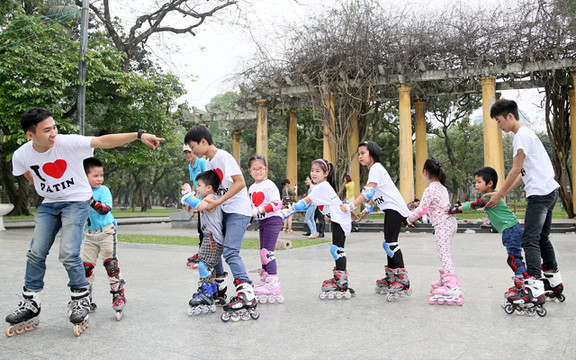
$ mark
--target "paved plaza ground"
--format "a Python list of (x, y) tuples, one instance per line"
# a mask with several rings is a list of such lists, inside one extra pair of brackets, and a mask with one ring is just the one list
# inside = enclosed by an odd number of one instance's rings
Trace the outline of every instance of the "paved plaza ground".
[[(553, 234), (552, 238), (566, 287), (564, 303), (548, 302), (546, 317), (507, 315), (501, 307), (504, 292), (511, 284), (511, 272), (505, 263), (505, 253), (499, 234), (456, 234), (452, 254), (466, 297), (463, 307), (427, 304), (430, 284), (437, 279), (439, 264), (433, 234), (403, 233), (400, 239), (413, 290), (412, 296), (388, 303), (385, 297), (374, 292), (374, 281), (383, 275), (384, 252), (381, 247), (382, 233), (351, 233), (346, 245), (350, 282), (357, 295), (350, 300), (318, 300), (318, 294), (322, 281), (330, 277), (333, 261), (327, 244), (276, 252), (285, 303), (259, 305), (260, 320), (224, 323), (220, 321), (221, 308), (215, 314), (193, 317), (187, 315), (187, 303), (197, 285), (198, 273), (185, 267), (186, 258), (196, 252), (194, 248), (181, 246), (119, 243), (119, 264), (126, 281), (127, 308), (124, 320), (116, 322), (103, 266), (97, 267), (93, 298), (100, 308), (90, 316), (90, 327), (79, 337), (75, 337), (65, 312), (69, 296), (66, 272), (58, 260), (58, 242), (54, 246), (48, 260), (45, 290), (41, 293), (42, 309), (39, 329), (9, 338), (0, 335), (0, 359), (96, 359), (111, 358), (136, 359), (322, 359), (576, 359), (576, 261), (576, 235), (572, 234)], [(0, 233), (0, 313), (3, 317), (14, 310), (23, 284), (26, 252), (32, 235), (32, 229), (12, 229)], [(145, 225), (119, 225), (119, 233), (127, 234), (187, 235), (194, 230), (171, 229), (169, 223)], [(242, 255), (252, 280), (256, 280), (259, 258), (257, 250), (242, 250)], [(297, 238), (301, 234), (283, 234), (281, 238)], [(247, 232), (246, 237), (257, 237), (256, 232)]]

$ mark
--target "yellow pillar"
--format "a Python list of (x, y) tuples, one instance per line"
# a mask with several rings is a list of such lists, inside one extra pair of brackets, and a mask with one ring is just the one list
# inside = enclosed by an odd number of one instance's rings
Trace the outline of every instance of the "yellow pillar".
[(289, 179), (291, 184), (298, 184), (297, 163), (297, 111), (289, 111), (288, 139), (287, 150), (287, 157), (286, 178)]
[(360, 165), (358, 161), (357, 149), (359, 142), (358, 115), (356, 108), (353, 113), (352, 121), (351, 126), (351, 134), (349, 144), (349, 151), (351, 159), (350, 171), (350, 175), (352, 180), (355, 184), (354, 197), (358, 197), (360, 193)]
[(407, 204), (414, 199), (414, 174), (413, 163), (412, 140), (411, 114), (410, 91), (410, 87), (402, 85), (398, 88), (399, 96), (399, 148), (400, 152), (399, 156), (400, 164), (400, 193)]
[(421, 199), (422, 196), (427, 184), (421, 173), (425, 162), (428, 157), (427, 138), (425, 115), (425, 100), (417, 100), (415, 103), (415, 148), (416, 156), (415, 179), (416, 186), (415, 191), (415, 197)]
[(257, 106), (257, 123), (256, 146), (256, 154), (264, 156), (268, 161), (268, 155), (267, 157), (268, 149), (268, 125), (267, 108), (265, 105), (267, 101), (263, 99), (256, 100)]
[(496, 121), (490, 117), (490, 108), (496, 102), (495, 77), (491, 76), (487, 76), (481, 79), (483, 103), (483, 126), (484, 148), (484, 165), (492, 167), (496, 170), (499, 179), (498, 186), (499, 188), (504, 182), (505, 176), (503, 152), (502, 133), (498, 127)]
[(326, 95), (326, 107), (328, 112), (329, 118), (329, 123), (324, 123), (323, 132), (324, 132), (323, 141), (323, 158), (329, 162), (333, 162), (333, 155), (335, 150), (334, 143), (335, 112), (334, 95), (330, 94), (331, 95)]
[(233, 156), (236, 160), (239, 165), (241, 160), (240, 149), (240, 142), (241, 132), (237, 131), (238, 132), (232, 132), (232, 154)]
[[(573, 212), (576, 212), (576, 94), (574, 89), (569, 91), (570, 107), (571, 138), (572, 165), (572, 180), (571, 189), (573, 205)], [(572, 74), (574, 87), (576, 88), (576, 72)]]

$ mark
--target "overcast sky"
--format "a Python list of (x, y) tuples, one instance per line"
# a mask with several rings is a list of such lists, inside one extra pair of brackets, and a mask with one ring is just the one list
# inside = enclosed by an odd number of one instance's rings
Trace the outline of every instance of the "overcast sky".
[[(337, 1), (317, 0), (240, 0), (240, 12), (236, 9), (224, 9), (214, 18), (209, 18), (196, 30), (197, 36), (167, 34), (155, 38), (147, 44), (161, 66), (179, 76), (188, 93), (179, 100), (203, 109), (213, 96), (229, 91), (237, 91), (230, 79), (235, 74), (241, 71), (257, 51), (254, 39), (272, 48), (276, 45), (270, 41), (288, 25), (301, 22), (305, 19), (322, 13), (333, 7)], [(538, 122), (543, 119), (543, 112), (538, 107), (541, 97), (536, 90), (507, 91), (502, 96), (515, 99), (533, 121)], [(144, 14), (157, 7), (156, 0), (142, 0), (137, 2), (117, 1), (113, 13), (130, 25), (138, 15)], [(401, 2), (401, 6), (411, 6), (422, 11), (429, 9), (437, 9), (454, 4), (456, 0), (409, 0)], [(469, 7), (485, 6), (508, 6), (511, 0), (461, 0)], [(382, 0), (383, 7), (399, 6), (398, 1)]]

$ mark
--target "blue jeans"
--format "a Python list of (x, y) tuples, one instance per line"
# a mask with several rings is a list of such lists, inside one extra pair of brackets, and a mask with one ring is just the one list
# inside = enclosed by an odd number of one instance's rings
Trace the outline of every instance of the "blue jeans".
[[(223, 220), (224, 244), (223, 256), (229, 266), (235, 280), (243, 281), (252, 283), (247, 274), (245, 266), (239, 254), (246, 228), (250, 221), (250, 217), (236, 213), (228, 213), (224, 212)], [(215, 268), (215, 273), (220, 275), (224, 273), (222, 261), (221, 259)]]
[(314, 217), (317, 206), (310, 205), (306, 211), (305, 218), (305, 220), (309, 228), (309, 230), (310, 234), (314, 234), (317, 233), (315, 218)]
[(535, 195), (527, 197), (527, 203), (522, 242), (522, 246), (524, 250), (526, 259), (527, 271), (530, 276), (537, 277), (541, 277), (541, 267), (551, 270), (556, 270), (558, 267), (553, 246), (549, 239), (553, 209), (556, 203), (559, 191), (555, 190), (548, 195), (540, 196)]
[(523, 276), (526, 271), (525, 263), (522, 260), (522, 245), (523, 229), (520, 224), (517, 224), (505, 230), (502, 233), (502, 243), (505, 247), (507, 251), (508, 255), (508, 264), (512, 269), (514, 271), (516, 276)]
[(46, 270), (46, 258), (55, 240), (56, 235), (61, 230), (59, 259), (63, 264), (68, 274), (69, 280), (68, 287), (73, 288), (89, 288), (90, 285), (86, 278), (84, 267), (80, 255), (80, 251), (83, 235), (83, 230), (89, 214), (89, 201), (83, 202), (70, 202), (42, 203), (38, 209), (35, 218), (34, 236), (27, 254), (27, 261), (25, 279), (25, 287), (31, 291), (41, 291), (44, 286), (44, 277)]

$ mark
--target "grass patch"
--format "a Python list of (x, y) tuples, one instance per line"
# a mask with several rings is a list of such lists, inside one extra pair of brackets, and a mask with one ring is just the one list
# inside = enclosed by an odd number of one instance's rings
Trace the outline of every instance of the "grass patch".
[[(152, 244), (175, 245), (198, 246), (200, 240), (196, 237), (170, 236), (142, 235), (117, 235), (118, 241), (123, 242), (131, 243)], [(292, 242), (293, 248), (297, 248), (330, 242), (328, 240), (318, 239), (311, 240), (301, 239), (293, 239)], [(242, 249), (251, 249), (256, 250), (260, 249), (260, 243), (259, 239), (251, 238), (244, 238), (242, 245)]]

